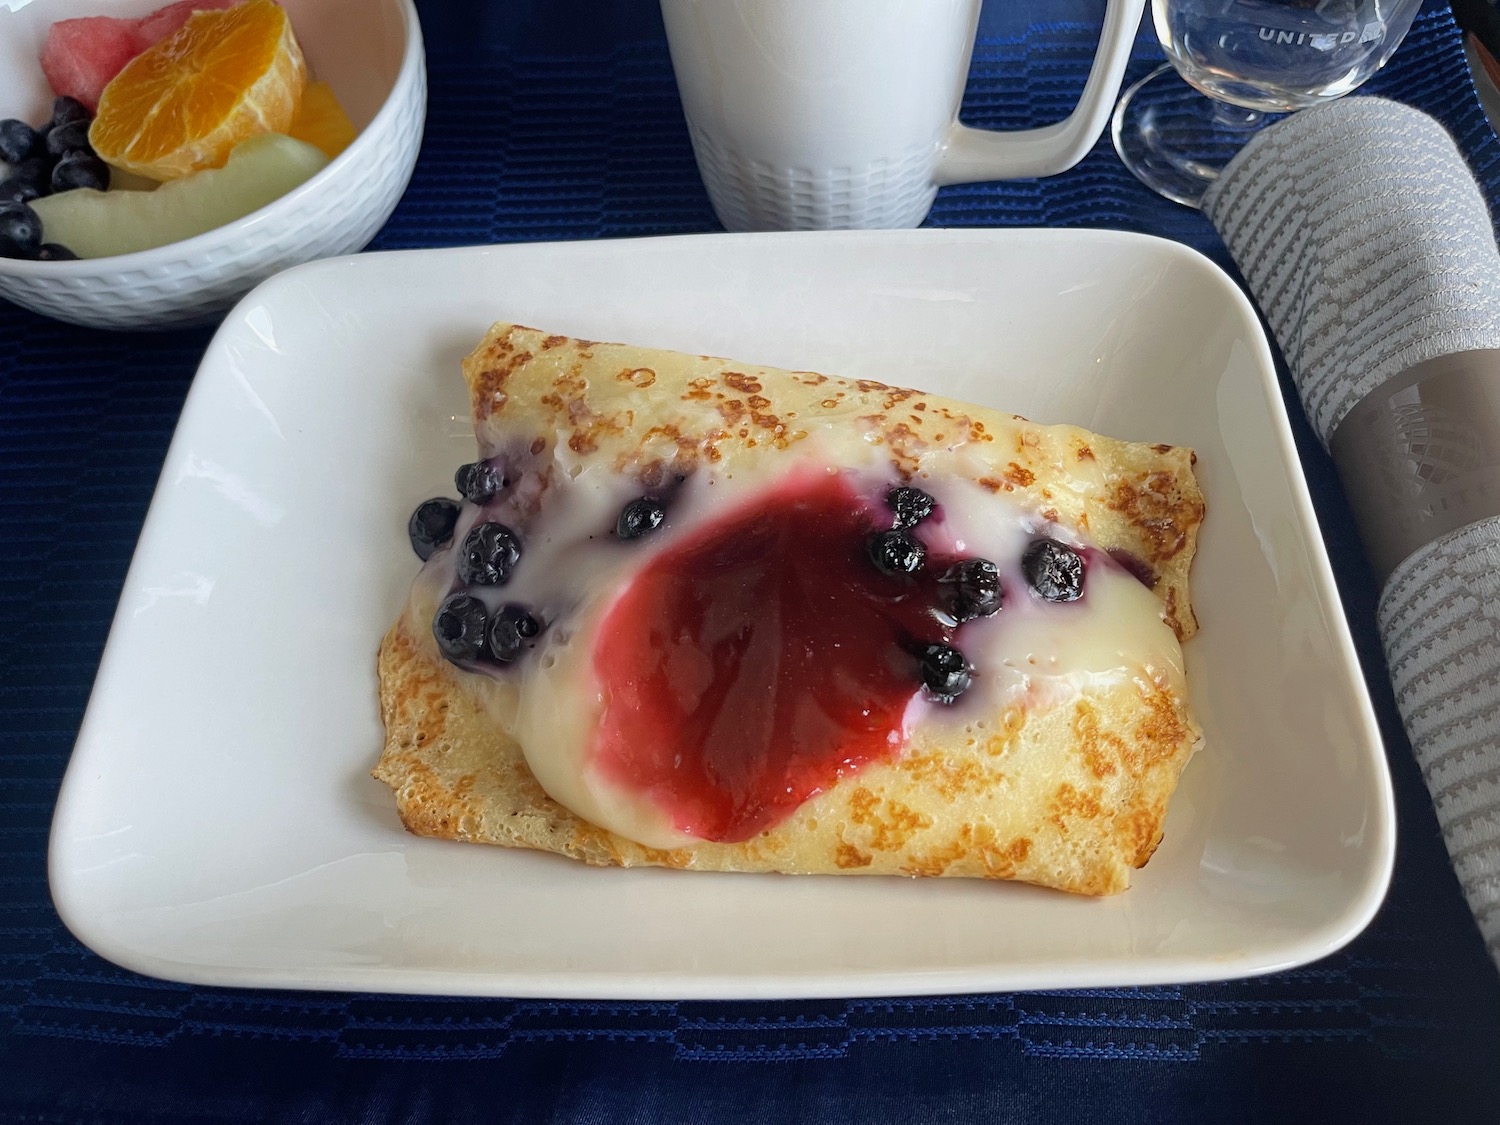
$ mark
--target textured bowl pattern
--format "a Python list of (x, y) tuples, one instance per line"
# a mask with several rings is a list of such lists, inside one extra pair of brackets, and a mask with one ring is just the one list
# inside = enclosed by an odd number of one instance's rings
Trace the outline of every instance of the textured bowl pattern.
[(343, 154), (303, 185), (250, 215), (199, 236), (152, 250), (108, 258), (62, 263), (41, 263), (0, 259), (0, 296), (44, 315), (88, 327), (131, 330), (174, 328), (213, 319), (263, 280), (288, 267), (316, 259), (354, 252), (367, 245), (391, 214), (410, 180), (420, 145), (425, 120), (426, 75), (416, 11), (405, 3), (410, 41), (391, 94), (371, 122)]

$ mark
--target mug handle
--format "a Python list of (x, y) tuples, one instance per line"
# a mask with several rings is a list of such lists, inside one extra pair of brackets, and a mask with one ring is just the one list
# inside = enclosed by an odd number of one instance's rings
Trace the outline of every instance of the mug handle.
[(972, 128), (955, 121), (951, 126), (932, 179), (937, 186), (980, 181), (1048, 176), (1065, 171), (1079, 162), (1099, 137), (1114, 106), (1146, 0), (1107, 0), (1100, 40), (1086, 84), (1076, 106), (1065, 119), (1048, 126), (1018, 131), (995, 131)]

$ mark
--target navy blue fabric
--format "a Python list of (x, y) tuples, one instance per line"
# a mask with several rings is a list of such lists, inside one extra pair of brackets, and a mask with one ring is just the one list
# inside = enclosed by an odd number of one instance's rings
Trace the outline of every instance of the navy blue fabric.
[[(1389, 750), (1401, 823), (1396, 879), (1373, 926), (1343, 951), (1310, 967), (1253, 980), (1175, 988), (817, 1003), (550, 1003), (202, 989), (145, 979), (102, 962), (67, 935), (48, 902), (44, 861), (51, 811), (119, 590), (174, 423), (208, 331), (132, 337), (59, 326), (0, 301), (0, 937), (0, 1122), (717, 1122), (725, 1120), (991, 1122), (1494, 1122), (1500, 1119), (1500, 987), (1449, 866), (1425, 790), (1396, 716), (1372, 620), (1376, 592), (1331, 467), (1294, 406), (1296, 435)], [(427, 139), (411, 189), (375, 245), (386, 248), (701, 231), (716, 227), (692, 161), (654, 1), (424, 0), (432, 91)], [(1122, 169), (1105, 140), (1078, 168), (1056, 179), (945, 188), (929, 223), (950, 226), (1043, 225), (1129, 229), (1177, 238), (1232, 266), (1202, 216), (1153, 197)], [(1061, 116), (1083, 81), (1093, 32), (1058, 3), (1030, 7), (1070, 18), (1029, 24), (1004, 0), (987, 8), (964, 116), (973, 123), (1021, 126)], [(1368, 88), (1432, 111), (1454, 131), (1492, 201), (1500, 197), (1500, 150), (1471, 92), (1456, 31), (1442, 6), (1430, 5), (1391, 64)], [(1160, 60), (1153, 41), (1141, 37), (1131, 77)]]

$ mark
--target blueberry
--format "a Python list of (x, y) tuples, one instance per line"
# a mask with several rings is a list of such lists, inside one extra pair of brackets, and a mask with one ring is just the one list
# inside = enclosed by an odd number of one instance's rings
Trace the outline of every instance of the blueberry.
[(29, 178), (14, 175), (0, 182), (0, 203), (29, 203), (43, 194), (43, 185)]
[(466, 583), (477, 585), (500, 585), (507, 582), (521, 555), (521, 542), (511, 529), (497, 522), (481, 522), (472, 527), (463, 543), (458, 562), (459, 577)]
[(533, 615), (522, 606), (510, 604), (503, 607), (491, 620), (488, 632), (489, 652), (496, 660), (507, 663), (514, 661), (520, 656), (525, 641), (535, 637), (541, 632), (541, 625)]
[(424, 502), (415, 509), (409, 520), (408, 527), (409, 538), (413, 549), (420, 559), (426, 561), (436, 549), (451, 540), (459, 512), (458, 502), (445, 498), (434, 498)]
[(499, 468), (487, 462), (481, 461), (462, 465), (456, 472), (454, 479), (457, 490), (461, 496), (474, 503), (482, 503), (503, 489), (508, 483)]
[(89, 188), (101, 191), (107, 190), (109, 183), (109, 168), (101, 159), (89, 152), (75, 151), (63, 157), (52, 170), (51, 187), (54, 192), (61, 192), (78, 188)]
[(67, 124), (55, 126), (47, 135), (45, 146), (47, 153), (54, 157), (60, 158), (71, 152), (80, 151), (94, 154), (88, 138), (89, 125), (88, 121), (75, 121)]
[(666, 510), (662, 503), (649, 497), (641, 497), (626, 504), (618, 518), (616, 528), (616, 535), (623, 540), (633, 540), (646, 535), (658, 529), (664, 522)]
[(1048, 601), (1067, 602), (1075, 600), (1081, 596), (1083, 589), (1084, 568), (1082, 558), (1076, 551), (1052, 539), (1041, 539), (1030, 544), (1022, 558), (1022, 568), (1027, 581), (1040, 597)]
[(42, 261), (56, 261), (77, 260), (77, 255), (67, 247), (56, 243), (43, 243), (37, 250), (35, 260)]
[(30, 158), (15, 166), (10, 173), (8, 181), (21, 181), (34, 185), (40, 193), (47, 194), (54, 162), (45, 155)]
[(36, 213), (24, 203), (0, 203), (0, 257), (32, 259), (41, 245), (42, 223)]
[(972, 673), (962, 653), (951, 646), (940, 644), (930, 644), (925, 647), (920, 656), (920, 670), (923, 684), (936, 702), (950, 703), (972, 685)]
[(38, 133), (26, 122), (16, 119), (0, 120), (0, 161), (15, 166), (40, 151), (42, 146)]
[(895, 528), (900, 529), (910, 529), (931, 515), (936, 503), (932, 496), (921, 490), (910, 486), (899, 486), (889, 490), (886, 500), (896, 516)]
[(949, 612), (959, 624), (979, 617), (994, 615), (1002, 606), (1002, 589), (997, 566), (991, 561), (978, 558), (964, 559), (950, 568), (941, 580), (947, 591)]
[(888, 575), (908, 575), (917, 573), (925, 563), (926, 553), (924, 546), (906, 530), (894, 529), (877, 533), (869, 540), (869, 554), (877, 569)]
[(86, 123), (91, 121), (92, 115), (86, 106), (70, 96), (59, 96), (54, 100), (52, 115), (49, 123), (54, 127), (59, 127), (80, 121)]
[(25, 203), (50, 193), (50, 180), (53, 165), (49, 158), (41, 157), (26, 160), (12, 168), (10, 174), (0, 185), (0, 203)]
[(458, 594), (448, 598), (439, 609), (433, 620), (433, 634), (443, 655), (453, 662), (469, 662), (475, 660), (483, 650), (486, 642), (487, 616), (485, 608), (479, 600), (469, 595)]

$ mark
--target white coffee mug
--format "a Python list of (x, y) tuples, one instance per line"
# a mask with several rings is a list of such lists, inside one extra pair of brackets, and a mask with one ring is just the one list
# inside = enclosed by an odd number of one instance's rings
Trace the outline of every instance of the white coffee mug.
[(942, 184), (1053, 175), (1080, 161), (1101, 134), (1116, 97), (1145, 0), (1108, 0), (1099, 45), (1081, 98), (1067, 119), (1045, 127), (1004, 133), (970, 128), (957, 122), (980, 12), (980, 0), (661, 0), (671, 55), (700, 172), (720, 221), (730, 230), (912, 227), (921, 224)]

